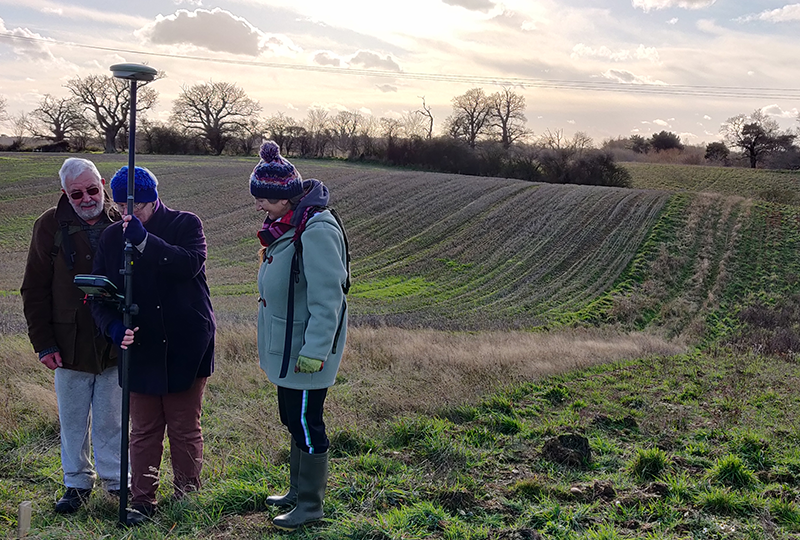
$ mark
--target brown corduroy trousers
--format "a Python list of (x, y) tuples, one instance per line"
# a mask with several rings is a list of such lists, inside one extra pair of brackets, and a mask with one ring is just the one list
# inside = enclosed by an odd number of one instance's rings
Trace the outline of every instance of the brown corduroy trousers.
[(130, 405), (131, 431), (130, 436), (131, 504), (155, 505), (164, 443), (165, 428), (169, 439), (171, 459), (174, 476), (173, 484), (175, 497), (180, 498), (186, 493), (200, 488), (200, 475), (203, 459), (203, 440), (200, 423), (202, 400), (207, 378), (198, 378), (191, 388), (183, 392), (155, 396), (130, 392)]

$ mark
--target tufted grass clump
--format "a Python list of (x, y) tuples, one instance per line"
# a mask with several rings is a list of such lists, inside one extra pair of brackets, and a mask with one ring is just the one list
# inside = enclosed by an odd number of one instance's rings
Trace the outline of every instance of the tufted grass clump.
[(757, 481), (754, 473), (750, 470), (738, 455), (728, 454), (718, 459), (709, 473), (709, 478), (714, 482), (729, 487), (741, 489), (752, 487)]
[(697, 506), (714, 514), (723, 515), (746, 517), (753, 515), (763, 506), (763, 502), (752, 494), (733, 491), (726, 488), (712, 487), (699, 493), (695, 501)]
[(630, 465), (631, 474), (639, 480), (643, 481), (652, 480), (658, 477), (668, 469), (670, 461), (666, 453), (659, 448), (650, 448), (648, 449), (637, 449), (636, 454)]

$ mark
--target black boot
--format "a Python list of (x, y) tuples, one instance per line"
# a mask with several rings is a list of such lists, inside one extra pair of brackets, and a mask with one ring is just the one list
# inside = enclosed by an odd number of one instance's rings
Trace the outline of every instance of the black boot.
[(127, 516), (126, 523), (128, 526), (137, 527), (143, 524), (155, 515), (157, 507), (155, 504), (149, 503), (132, 503), (130, 507), (127, 510)]
[(297, 488), (298, 472), (299, 468), (301, 451), (297, 446), (295, 441), (292, 438), (290, 452), (290, 485), (288, 493), (282, 496), (278, 495), (269, 496), (266, 500), (266, 505), (277, 506), (291, 506), (296, 504), (297, 500)]
[(323, 502), (328, 476), (328, 452), (321, 454), (308, 454), (300, 451), (297, 494), (297, 506), (290, 512), (280, 515), (273, 519), (273, 524), (280, 529), (292, 531), (303, 525), (320, 519), (324, 516), (323, 507)]
[(91, 488), (87, 489), (75, 488), (68, 487), (64, 494), (56, 504), (55, 507), (55, 512), (61, 514), (70, 514), (75, 512), (88, 500), (92, 490)]

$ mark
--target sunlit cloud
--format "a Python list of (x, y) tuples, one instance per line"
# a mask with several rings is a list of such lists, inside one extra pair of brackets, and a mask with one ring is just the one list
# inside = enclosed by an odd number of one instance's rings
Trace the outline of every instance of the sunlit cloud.
[(774, 104), (761, 108), (761, 111), (770, 116), (775, 117), (787, 119), (791, 119), (798, 118), (798, 108), (794, 108), (786, 110), (776, 104)]
[(671, 8), (696, 9), (701, 9), (714, 4), (717, 0), (632, 0), (632, 6), (635, 8), (640, 8), (646, 12), (653, 10), (657, 10)]
[(400, 66), (394, 61), (390, 55), (383, 57), (376, 53), (362, 50), (352, 56), (349, 62), (352, 65), (359, 65), (368, 68), (373, 68), (392, 71), (400, 71)]
[(625, 70), (616, 70), (612, 69), (604, 72), (602, 76), (607, 79), (624, 84), (649, 85), (665, 85), (668, 83), (646, 76), (641, 76)]
[(11, 29), (6, 28), (3, 19), (0, 19), (0, 32), (12, 35), (11, 41), (13, 53), (19, 57), (30, 60), (51, 61), (57, 60), (51, 51), (51, 44), (46, 42), (54, 40), (45, 37), (26, 28), (19, 27)]
[(264, 33), (243, 18), (221, 9), (217, 8), (211, 10), (198, 9), (193, 11), (179, 10), (171, 15), (165, 16), (159, 15), (154, 21), (134, 33), (146, 42), (161, 45), (188, 45), (213, 51), (255, 56), (265, 53), (271, 53), (277, 55), (290, 55), (302, 51), (291, 40), (284, 36)]
[(597, 48), (590, 47), (582, 43), (578, 43), (573, 48), (571, 55), (571, 59), (586, 58), (597, 58), (608, 59), (617, 62), (621, 62), (633, 60), (647, 60), (653, 63), (660, 63), (658, 50), (654, 47), (646, 47), (641, 44), (634, 50), (625, 49), (613, 50), (611, 48), (604, 46)]
[(740, 22), (763, 21), (777, 23), (784, 22), (791, 22), (800, 21), (800, 4), (790, 4), (777, 9), (764, 11), (757, 14), (748, 15), (736, 19), (736, 21)]
[(319, 65), (326, 66), (341, 67), (345, 61), (340, 57), (339, 57), (330, 51), (318, 51), (312, 55), (312, 61)]
[(496, 5), (490, 0), (442, 0), (442, 2), (448, 5), (460, 7), (474, 11), (487, 12), (492, 10)]

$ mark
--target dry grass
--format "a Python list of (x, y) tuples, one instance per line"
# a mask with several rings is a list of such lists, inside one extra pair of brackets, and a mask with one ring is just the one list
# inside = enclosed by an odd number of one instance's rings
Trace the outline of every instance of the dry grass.
[[(329, 393), (328, 414), (331, 425), (372, 425), (399, 414), (428, 413), (440, 408), (473, 402), (483, 394), (514, 384), (601, 363), (624, 359), (677, 354), (685, 350), (685, 346), (643, 333), (618, 333), (611, 330), (562, 330), (545, 333), (504, 332), (452, 333), (422, 329), (410, 330), (387, 327), (352, 327), (349, 332), (343, 363), (337, 383)], [(216, 371), (208, 383), (205, 419), (208, 435), (236, 443), (235, 439), (268, 440), (283, 438), (274, 405), (274, 389), (258, 365), (255, 326), (242, 324), (225, 324), (218, 330)], [(24, 335), (0, 337), (0, 433), (37, 424), (58, 422), (51, 373), (39, 364)]]
[(44, 425), (51, 425), (57, 421), (57, 406), (55, 393), (53, 387), (53, 373), (42, 365), (24, 335), (0, 335), (0, 435), (23, 428), (34, 428)]
[(342, 384), (334, 388), (333, 396), (357, 400), (361, 406), (355, 409), (363, 413), (367, 408), (375, 421), (403, 413), (431, 412), (439, 408), (473, 402), (476, 397), (503, 387), (589, 366), (623, 359), (676, 354), (685, 350), (683, 345), (666, 341), (654, 335), (642, 333), (618, 333), (612, 330), (562, 330), (543, 333), (508, 332), (452, 333), (423, 329), (408, 330), (389, 327), (357, 327), (351, 329), (341, 371)]

